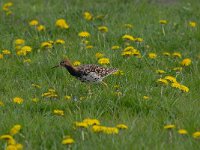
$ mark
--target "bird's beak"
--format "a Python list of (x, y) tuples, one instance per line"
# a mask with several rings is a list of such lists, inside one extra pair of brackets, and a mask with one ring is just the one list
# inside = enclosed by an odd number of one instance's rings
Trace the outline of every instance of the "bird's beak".
[(53, 69), (61, 66), (59, 65), (57, 65), (51, 68), (52, 69)]

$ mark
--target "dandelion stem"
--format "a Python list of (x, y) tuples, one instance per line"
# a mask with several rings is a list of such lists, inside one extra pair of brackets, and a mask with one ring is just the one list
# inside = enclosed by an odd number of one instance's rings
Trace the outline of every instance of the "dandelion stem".
[(85, 138), (84, 135), (84, 131), (82, 129), (81, 134), (81, 135), (83, 142)]
[(162, 24), (162, 30), (164, 37), (166, 35), (165, 32), (164, 26)]

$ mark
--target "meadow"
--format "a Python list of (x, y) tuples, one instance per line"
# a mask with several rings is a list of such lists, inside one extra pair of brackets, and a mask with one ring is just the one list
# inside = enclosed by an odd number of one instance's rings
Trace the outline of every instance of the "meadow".
[[(84, 0), (17, 0), (13, 1), (1, 0), (0, 5), (0, 116), (0, 150), (56, 150), (69, 149), (100, 150), (163, 149), (191, 150), (200, 149), (200, 53), (200, 32), (199, 27), (200, 5), (199, 0), (173, 0), (169, 1), (163, 0)], [(88, 85), (80, 82), (69, 74), (65, 68), (50, 69), (65, 58), (69, 58), (75, 67), (81, 64), (97, 64), (101, 66), (119, 68), (118, 72), (106, 78), (107, 87), (100, 84), (91, 85), (91, 94), (88, 93)]]

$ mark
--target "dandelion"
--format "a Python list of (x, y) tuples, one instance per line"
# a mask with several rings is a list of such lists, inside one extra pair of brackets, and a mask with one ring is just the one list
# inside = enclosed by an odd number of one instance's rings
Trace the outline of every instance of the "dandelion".
[(97, 125), (93, 125), (95, 126), (92, 126), (92, 131), (97, 133), (102, 132), (105, 127)]
[(178, 88), (183, 92), (189, 92), (189, 88), (188, 87), (184, 85), (180, 85)]
[(31, 20), (29, 23), (30, 26), (37, 26), (39, 24), (38, 20)]
[(89, 125), (85, 122), (75, 122), (75, 126), (78, 128), (87, 128), (88, 126)]
[(120, 54), (123, 56), (131, 56), (132, 54), (132, 52), (130, 51), (124, 51)]
[(157, 56), (157, 54), (155, 53), (149, 53), (148, 56), (150, 59), (155, 59)]
[(0, 59), (3, 59), (3, 54), (0, 54)]
[(130, 28), (129, 29), (133, 28), (133, 25), (131, 24), (124, 24), (125, 29), (126, 28)]
[(63, 99), (67, 100), (71, 100), (71, 96), (67, 95), (63, 97), (65, 98)]
[(163, 52), (162, 54), (165, 56), (170, 56), (172, 55), (168, 52)]
[(114, 71), (113, 75), (117, 75), (120, 76), (124, 75), (124, 72), (121, 70), (119, 70), (115, 72)]
[(6, 49), (4, 49), (3, 51), (2, 49), (2, 54), (6, 55), (10, 55), (11, 53), (11, 51)]
[(110, 64), (110, 62), (109, 58), (100, 58), (98, 61), (99, 64), (103, 65)]
[(5, 3), (3, 6), (3, 10), (9, 12), (11, 10), (9, 10), (12, 5), (13, 7), (13, 3), (11, 2), (7, 2), (9, 3)]
[(141, 38), (135, 38), (135, 40), (134, 38), (135, 42), (143, 42), (143, 39)]
[(188, 134), (187, 130), (183, 129), (179, 129), (178, 132), (179, 134), (184, 135)]
[(195, 27), (197, 26), (197, 23), (193, 21), (190, 21), (189, 24), (189, 26), (194, 28)]
[(108, 134), (118, 134), (119, 132), (118, 128), (114, 127), (106, 127), (103, 129), (103, 133)]
[(192, 62), (191, 59), (187, 58), (185, 59), (183, 59), (181, 63), (182, 66), (187, 66), (191, 65)]
[(65, 137), (62, 141), (62, 144), (65, 145), (70, 145), (74, 143), (75, 142), (74, 139), (69, 136)]
[(124, 124), (118, 124), (116, 127), (119, 129), (129, 129), (127, 128), (129, 127)]
[(24, 100), (23, 99), (19, 97), (15, 97), (14, 99), (13, 97), (13, 102), (18, 104), (22, 104)]
[(90, 33), (86, 31), (82, 31), (84, 32), (81, 32), (77, 35), (80, 37), (81, 37), (85, 38), (90, 37)]
[(73, 64), (73, 66), (77, 66), (81, 65), (81, 62), (79, 61), (74, 61)]
[(25, 40), (21, 39), (16, 39), (15, 42), (16, 45), (23, 45), (25, 42)]
[(176, 67), (172, 69), (175, 71), (181, 72), (183, 68), (181, 67)]
[(117, 50), (121, 47), (119, 46), (115, 45), (110, 48), (113, 50)]
[(149, 96), (143, 96), (144, 101), (145, 100), (148, 100), (149, 98)]
[(86, 49), (92, 49), (94, 47), (92, 45), (88, 45), (87, 44)]
[(93, 18), (91, 13), (89, 12), (84, 12), (83, 17), (84, 15), (84, 19), (89, 21), (93, 19), (91, 18)]
[(175, 82), (171, 84), (171, 87), (176, 88), (180, 88), (180, 83), (176, 82)]
[(1, 100), (0, 103), (0, 107), (4, 106), (4, 104)]
[(177, 81), (175, 77), (171, 76), (166, 76), (163, 78), (173, 83), (176, 83)]
[(52, 43), (48, 42), (42, 42), (41, 44), (41, 48), (52, 48), (53, 47)]
[(99, 31), (104, 32), (102, 33), (108, 32), (108, 28), (105, 26), (99, 26), (98, 29)]
[(55, 42), (55, 44), (65, 44), (65, 41), (62, 39), (57, 39)]
[(98, 59), (104, 57), (104, 54), (99, 52), (95, 54), (95, 57)]
[(158, 83), (165, 85), (168, 85), (168, 81), (165, 79), (161, 79), (161, 78), (157, 80), (157, 84)]
[(39, 25), (37, 28), (38, 31), (42, 31), (46, 30), (46, 27), (43, 25)]
[(38, 98), (34, 98), (33, 97), (32, 102), (36, 103), (40, 101), (39, 100)]
[(156, 70), (156, 73), (159, 74), (164, 74), (167, 73), (163, 70)]
[(0, 140), (5, 140), (9, 143), (7, 144), (14, 145), (16, 144), (16, 142), (12, 136), (7, 134), (5, 135), (0, 136)]
[(23, 145), (18, 143), (17, 143), (13, 145), (8, 145), (6, 148), (6, 150), (22, 150), (23, 149)]
[(122, 35), (122, 39), (130, 41), (134, 41), (135, 38), (133, 36), (126, 34), (123, 36)]
[(159, 23), (163, 25), (168, 23), (167, 20), (159, 20)]
[(164, 128), (165, 129), (171, 129), (175, 128), (175, 125), (171, 124), (167, 124), (169, 125), (165, 125)]
[(22, 128), (21, 125), (17, 124), (13, 126), (10, 131), (10, 135), (12, 135), (12, 136), (18, 133), (19, 133), (19, 132), (21, 129)]
[(83, 120), (83, 123), (85, 123), (90, 126), (95, 125), (100, 125), (100, 121), (96, 119), (93, 119), (87, 118)]
[(41, 86), (37, 84), (33, 84), (35, 83), (31, 84), (33, 87), (37, 88), (41, 88)]
[(181, 58), (182, 57), (180, 53), (179, 52), (176, 52), (172, 53), (172, 56), (176, 58)]
[(193, 138), (197, 139), (200, 138), (200, 131), (196, 131), (198, 132), (195, 132), (192, 134)]
[(62, 29), (68, 29), (69, 27), (68, 23), (63, 19), (58, 19), (55, 24), (56, 26)]
[(57, 95), (55, 90), (53, 89), (49, 89), (48, 91), (42, 94), (42, 97), (53, 98), (55, 98), (59, 96)]
[(31, 63), (31, 59), (24, 59), (23, 62), (26, 63)]
[(22, 51), (27, 52), (28, 52), (28, 53), (32, 51), (32, 48), (29, 46), (23, 46), (21, 49)]
[(53, 112), (54, 114), (60, 116), (64, 116), (64, 111), (59, 109), (54, 109)]

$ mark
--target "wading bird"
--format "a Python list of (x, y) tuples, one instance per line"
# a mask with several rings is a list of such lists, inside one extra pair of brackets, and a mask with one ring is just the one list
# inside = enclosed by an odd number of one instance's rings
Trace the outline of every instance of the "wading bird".
[(61, 61), (59, 65), (54, 66), (53, 68), (59, 67), (63, 67), (67, 69), (70, 74), (82, 82), (91, 83), (101, 83), (107, 86), (108, 85), (104, 82), (103, 81), (104, 78), (118, 71), (118, 69), (114, 68), (109, 68), (103, 67), (93, 64), (89, 64), (81, 65), (77, 67), (74, 67), (69, 60), (70, 59), (66, 59), (62, 61)]

